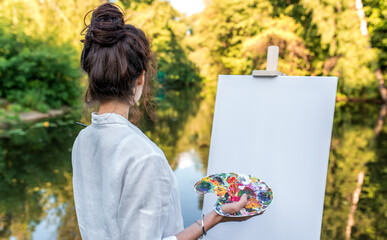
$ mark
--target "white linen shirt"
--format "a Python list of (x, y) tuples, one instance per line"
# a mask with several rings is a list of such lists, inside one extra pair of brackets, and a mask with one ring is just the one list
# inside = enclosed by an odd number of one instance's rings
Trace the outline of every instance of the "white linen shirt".
[(140, 240), (176, 240), (175, 235), (183, 229), (183, 225), (177, 181), (175, 175), (170, 167), (162, 150), (155, 144), (137, 127), (120, 115), (112, 113), (100, 114), (92, 113), (92, 124), (80, 132), (74, 143), (72, 154), (74, 199), (79, 228), (83, 240), (127, 240), (131, 239)]

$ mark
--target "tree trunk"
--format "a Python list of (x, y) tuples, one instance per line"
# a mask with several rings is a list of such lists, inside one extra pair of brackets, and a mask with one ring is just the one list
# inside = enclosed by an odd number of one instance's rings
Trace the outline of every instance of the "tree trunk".
[(387, 89), (384, 84), (384, 80), (382, 72), (380, 68), (375, 71), (375, 75), (377, 79), (379, 82), (379, 89), (381, 97), (386, 104), (387, 104)]
[[(356, 0), (356, 7), (357, 13), (361, 23), (360, 28), (362, 35), (368, 37), (369, 33), (368, 34), (367, 22), (365, 16), (365, 14), (363, 8), (362, 0)], [(387, 89), (384, 84), (383, 74), (380, 67), (375, 72), (376, 79), (379, 81), (379, 89), (381, 97), (386, 104), (387, 102)]]
[(379, 135), (384, 125), (387, 114), (387, 103), (386, 103), (381, 106), (381, 107), (377, 121), (377, 123), (374, 130), (375, 135), (374, 138), (377, 138)]
[(351, 239), (351, 235), (352, 227), (354, 224), (354, 218), (356, 211), (358, 203), (362, 185), (364, 181), (364, 172), (360, 172), (357, 176), (357, 185), (355, 191), (353, 192), (352, 199), (352, 203), (350, 208), (350, 212), (348, 218), (348, 220), (345, 233), (346, 239)]

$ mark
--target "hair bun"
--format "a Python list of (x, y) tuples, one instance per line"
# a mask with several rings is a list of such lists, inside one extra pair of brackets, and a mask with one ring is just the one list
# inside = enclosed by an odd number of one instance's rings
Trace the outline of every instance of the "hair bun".
[(100, 6), (95, 10), (93, 11), (91, 20), (90, 25), (86, 26), (86, 27), (82, 32), (86, 31), (85, 39), (80, 42), (84, 42), (86, 46), (94, 43), (98, 44), (102, 46), (108, 46), (112, 45), (116, 43), (125, 36), (125, 24), (122, 11), (114, 5), (109, 3), (107, 3)]

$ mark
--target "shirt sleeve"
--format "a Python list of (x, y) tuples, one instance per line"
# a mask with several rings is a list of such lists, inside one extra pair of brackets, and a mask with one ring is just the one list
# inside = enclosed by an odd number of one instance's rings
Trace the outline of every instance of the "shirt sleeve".
[(170, 206), (171, 184), (172, 180), (170, 175), (171, 170), (165, 158), (158, 154), (154, 153), (144, 157), (128, 167), (124, 176), (122, 192), (119, 203), (117, 217), (118, 215), (118, 222), (121, 234), (120, 235), (121, 240), (133, 239), (144, 240), (176, 240), (176, 236), (162, 236), (168, 216), (168, 211)]

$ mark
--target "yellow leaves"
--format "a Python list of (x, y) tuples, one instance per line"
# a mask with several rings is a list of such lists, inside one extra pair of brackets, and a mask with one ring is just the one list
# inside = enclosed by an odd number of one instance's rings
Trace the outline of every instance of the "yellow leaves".
[(269, 45), (275, 45), (280, 47), (280, 53), (278, 67), (279, 71), (289, 75), (308, 75), (310, 68), (310, 64), (308, 58), (310, 54), (309, 50), (307, 49), (303, 39), (296, 33), (300, 26), (300, 25), (296, 23), (294, 19), (286, 16), (282, 16), (278, 19), (272, 20), (267, 23), (269, 27), (253, 36), (244, 40), (241, 50), (243, 54), (242, 56), (251, 59), (254, 65), (250, 64), (250, 67), (254, 69), (265, 69), (267, 49)]
[(35, 0), (5, 0), (0, 3), (0, 15), (3, 21), (9, 21), (12, 23), (12, 27), (15, 31), (22, 32), (31, 37), (45, 40), (49, 39), (53, 40), (57, 43), (62, 43), (70, 40), (80, 52), (80, 46), (79, 42), (80, 38), (79, 34), (83, 27), (83, 16), (94, 6), (98, 5), (101, 2), (97, 0), (73, 1), (67, 1), (51, 0), (47, 1)]

